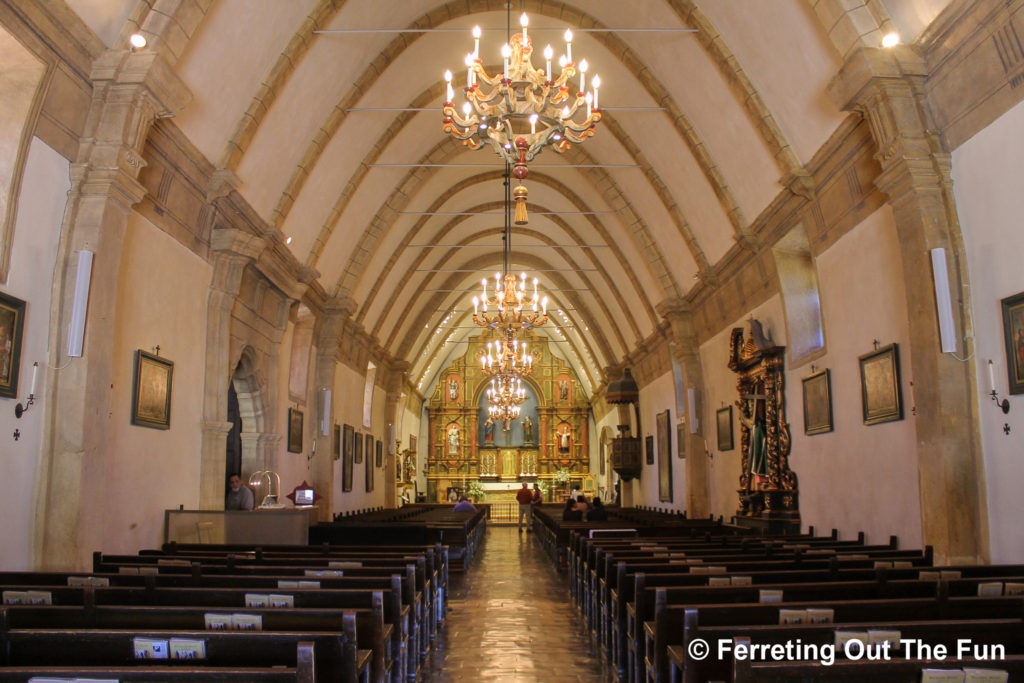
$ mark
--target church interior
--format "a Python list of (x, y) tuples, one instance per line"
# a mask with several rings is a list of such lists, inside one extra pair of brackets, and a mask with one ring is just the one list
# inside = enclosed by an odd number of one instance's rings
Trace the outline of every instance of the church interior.
[[(547, 508), (574, 494), (666, 520), (706, 521), (755, 534), (822, 534), (928, 550), (936, 566), (1024, 564), (1024, 526), (1019, 524), (1024, 424), (1024, 173), (1024, 0), (591, 0), (584, 2), (537, 0), (0, 0), (0, 296), (1, 572), (88, 571), (101, 553), (128, 554), (162, 545), (179, 514), (224, 513), (228, 476), (237, 473), (255, 494), (256, 520), (301, 507), (309, 524), (468, 499), (489, 509), (491, 535), (516, 522), (520, 486), (537, 484)], [(512, 534), (481, 552), (542, 539)]]

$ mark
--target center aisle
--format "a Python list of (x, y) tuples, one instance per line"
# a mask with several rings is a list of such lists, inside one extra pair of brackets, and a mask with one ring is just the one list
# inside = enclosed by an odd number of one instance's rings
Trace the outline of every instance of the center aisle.
[(463, 681), (524, 681), (605, 683), (617, 680), (612, 668), (604, 662), (597, 647), (593, 645), (579, 615), (570, 603), (565, 574), (559, 574), (531, 533), (519, 533), (515, 527), (492, 527), (488, 529), (477, 559), (467, 575), (454, 578), (447, 623), (422, 671), (428, 683)]

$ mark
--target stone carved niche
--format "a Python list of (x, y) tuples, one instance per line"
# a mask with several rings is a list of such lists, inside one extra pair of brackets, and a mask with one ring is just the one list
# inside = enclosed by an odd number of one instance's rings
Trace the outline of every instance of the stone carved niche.
[(765, 337), (760, 322), (750, 319), (751, 335), (744, 341), (744, 328), (734, 328), (731, 335), (728, 367), (737, 374), (738, 399), (736, 403), (741, 430), (741, 473), (739, 478), (737, 520), (739, 524), (783, 532), (800, 532), (797, 475), (789, 468), (788, 459), (791, 447), (791, 437), (785, 413), (784, 361), (786, 347), (775, 345), (770, 336)]

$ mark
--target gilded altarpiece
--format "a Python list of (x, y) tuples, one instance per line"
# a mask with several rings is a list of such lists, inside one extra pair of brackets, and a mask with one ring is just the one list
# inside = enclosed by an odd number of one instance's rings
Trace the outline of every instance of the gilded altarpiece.
[[(428, 404), (430, 442), (427, 463), (427, 498), (432, 501), (442, 501), (451, 486), (465, 491), (469, 483), (476, 481), (486, 484), (552, 479), (558, 469), (581, 475), (589, 473), (589, 447), (587, 435), (588, 401), (574, 372), (565, 362), (551, 354), (548, 341), (526, 334), (533, 361), (533, 374), (522, 379), (527, 395), (520, 417), (506, 424), (488, 419), (486, 392), (491, 380), (482, 373), (480, 359), (492, 337), (486, 334), (471, 339), (466, 353), (441, 372)], [(515, 490), (488, 491), (487, 500), (512, 499)]]
[(744, 342), (743, 328), (732, 329), (728, 367), (737, 374), (737, 389), (739, 397), (736, 404), (741, 437), (741, 473), (739, 478), (737, 520), (738, 524), (780, 532), (799, 532), (800, 523), (797, 474), (789, 468), (788, 459), (791, 447), (791, 438), (785, 411), (784, 363), (785, 347), (775, 345), (770, 337), (766, 338), (758, 321), (751, 319), (751, 336)]

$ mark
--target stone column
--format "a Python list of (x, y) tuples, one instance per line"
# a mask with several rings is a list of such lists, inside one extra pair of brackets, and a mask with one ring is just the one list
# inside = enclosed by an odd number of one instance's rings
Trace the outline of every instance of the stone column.
[(971, 329), (969, 290), (962, 241), (951, 190), (950, 159), (934, 122), (924, 89), (928, 66), (910, 45), (889, 49), (862, 48), (852, 53), (829, 87), (830, 96), (843, 108), (863, 115), (870, 125), (882, 171), (875, 183), (888, 196), (897, 227), (901, 251), (910, 333), (910, 368), (904, 368), (914, 386), (908, 402), (917, 412), (905, 418), (913, 420), (916, 432), (923, 542), (934, 546), (937, 563), (965, 563), (988, 559), (988, 530), (973, 366), (941, 352), (929, 249), (945, 247), (952, 286), (958, 340)]
[[(104, 520), (99, 507), (90, 502), (103, 499), (108, 472), (107, 452), (110, 442), (110, 413), (117, 296), (123, 238), (132, 208), (146, 193), (136, 178), (145, 164), (141, 155), (153, 120), (171, 115), (187, 103), (191, 95), (166, 62), (155, 53), (109, 50), (95, 61), (90, 76), (93, 87), (91, 107), (76, 160), (71, 169), (72, 183), (62, 227), (51, 317), (51, 366), (64, 368), (48, 375), (46, 391), (50, 401), (41, 458), (35, 554), (40, 569), (51, 569), (88, 566), (92, 549), (103, 547)], [(69, 359), (65, 354), (79, 250), (94, 253), (86, 334), (82, 358)]]
[(326, 304), (316, 337), (317, 355), (314, 373), (316, 383), (314, 391), (319, 392), (322, 387), (332, 390), (331, 412), (327, 417), (329, 427), (327, 436), (320, 434), (319, 426), (316, 430), (316, 455), (312, 461), (312, 484), (322, 497), (318, 507), (321, 521), (330, 521), (333, 513), (333, 500), (334, 496), (333, 475), (335, 463), (333, 459), (333, 438), (334, 410), (339, 397), (334, 396), (336, 368), (339, 361), (339, 342), (346, 323), (357, 310), (356, 302), (347, 297), (330, 299)]
[(404, 403), (401, 399), (404, 386), (411, 364), (406, 361), (394, 361), (387, 369), (387, 375), (385, 379), (386, 394), (385, 403), (385, 414), (386, 426), (384, 435), (384, 475), (382, 479), (385, 493), (384, 507), (393, 508), (397, 507), (397, 492), (394, 475), (396, 468), (396, 455), (394, 451), (394, 444), (397, 437), (396, 428), (401, 422), (399, 411), (404, 410)]
[[(695, 400), (703, 393), (703, 381), (697, 336), (694, 328), (692, 311), (689, 304), (679, 297), (663, 301), (656, 306), (656, 311), (669, 322), (674, 340), (674, 354), (682, 370), (684, 388), (693, 388)], [(703, 424), (699, 423), (695, 432), (687, 424), (686, 433), (686, 510), (690, 518), (703, 518), (710, 514), (708, 461), (704, 446)]]
[[(246, 266), (257, 259), (267, 245), (264, 239), (234, 228), (215, 226), (211, 239), (213, 270), (208, 299), (203, 408), (203, 425), (222, 424), (226, 422), (228, 389), (233, 369), (230, 365), (232, 312), (241, 285), (242, 275)], [(201, 457), (200, 509), (222, 509), (226, 452), (226, 429), (218, 438), (216, 429), (204, 432)], [(228, 185), (220, 185), (225, 193), (231, 190)]]

